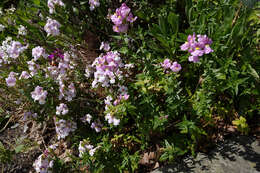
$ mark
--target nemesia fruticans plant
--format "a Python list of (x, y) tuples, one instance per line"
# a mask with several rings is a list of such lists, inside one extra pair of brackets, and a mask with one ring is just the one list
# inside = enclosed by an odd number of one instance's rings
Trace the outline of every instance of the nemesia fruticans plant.
[[(32, 120), (40, 124), (51, 126), (55, 135), (51, 140), (39, 145), (43, 153), (32, 164), (36, 172), (61, 172), (66, 169), (72, 172), (147, 172), (157, 164), (165, 163), (187, 153), (193, 153), (210, 141), (213, 132), (218, 127), (216, 119), (229, 120), (225, 123), (230, 123), (235, 120), (237, 114), (242, 114), (248, 121), (254, 119), (260, 105), (258, 85), (259, 81), (259, 57), (256, 37), (258, 33), (254, 10), (237, 1), (206, 1), (202, 0), (192, 1), (166, 1), (159, 4), (148, 0), (118, 1), (90, 0), (31, 0), (27, 2), (20, 1), (15, 8), (9, 8), (8, 4), (0, 3), (4, 7), (0, 21), (0, 80), (1, 88), (4, 92), (12, 95), (13, 102), (22, 102), (24, 113), (23, 121)], [(158, 157), (144, 158), (148, 152), (156, 152)]]

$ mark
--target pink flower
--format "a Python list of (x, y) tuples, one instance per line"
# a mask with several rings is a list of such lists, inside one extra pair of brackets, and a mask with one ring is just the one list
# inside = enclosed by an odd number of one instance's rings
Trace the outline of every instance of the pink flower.
[[(212, 44), (212, 40), (205, 35), (197, 35), (194, 33), (193, 35), (189, 35), (186, 42), (182, 45), (181, 46), (181, 50), (188, 50), (188, 52), (192, 55), (190, 56), (189, 57), (189, 61), (194, 63), (199, 62), (199, 57), (205, 55), (203, 54), (208, 54), (214, 51), (210, 48), (210, 44)], [(195, 38), (197, 37), (197, 39)]]
[(118, 26), (119, 24), (120, 26), (123, 22), (123, 18), (120, 14), (116, 13), (115, 13), (110, 17), (113, 23)]
[(100, 6), (100, 4), (99, 0), (89, 0), (90, 8), (91, 11), (95, 9), (95, 8)]
[(10, 72), (8, 78), (6, 78), (6, 82), (8, 87), (12, 87), (16, 85), (16, 78), (15, 77), (16, 73), (12, 72)]
[(169, 59), (165, 59), (163, 63), (161, 63), (161, 66), (166, 70), (170, 68), (171, 66), (171, 61)]
[(135, 20), (136, 22), (137, 16), (135, 17), (134, 18), (132, 13), (129, 13), (129, 17), (128, 15), (127, 20), (128, 21), (131, 23), (133, 23)]
[(46, 101), (45, 100), (47, 96), (47, 91), (44, 91), (42, 87), (38, 86), (37, 86), (33, 92), (31, 92), (31, 94), (32, 98), (36, 101), (39, 101), (39, 104), (45, 104)]
[(189, 61), (192, 62), (196, 63), (199, 62), (199, 57), (197, 56), (189, 56)]
[(122, 16), (122, 18), (126, 18), (129, 13), (130, 13), (131, 9), (124, 3), (123, 2), (120, 8), (119, 7), (119, 12)]
[(100, 48), (100, 50), (104, 49), (105, 51), (109, 51), (110, 50), (110, 46), (109, 43), (105, 42), (102, 42)]
[(122, 25), (114, 25), (113, 27), (113, 31), (119, 33), (126, 33), (128, 29), (128, 25), (126, 24)]
[(181, 65), (176, 62), (173, 62), (170, 68), (173, 72), (179, 72), (181, 69)]
[(126, 33), (128, 29), (128, 25), (129, 23), (133, 23), (137, 18), (138, 17), (133, 17), (133, 15), (130, 11), (132, 10), (124, 3), (123, 3), (120, 8), (116, 9), (116, 12), (112, 15), (110, 17), (111, 21), (114, 23), (113, 30), (114, 32), (121, 33)]

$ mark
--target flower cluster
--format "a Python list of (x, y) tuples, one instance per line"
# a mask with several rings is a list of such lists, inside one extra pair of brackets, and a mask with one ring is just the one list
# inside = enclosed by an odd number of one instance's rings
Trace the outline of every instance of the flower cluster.
[(108, 52), (104, 55), (96, 58), (92, 65), (92, 66), (96, 68), (96, 70), (94, 74), (94, 80), (92, 83), (92, 87), (95, 88), (96, 88), (98, 83), (102, 83), (102, 87), (107, 87), (111, 85), (109, 84), (115, 84), (116, 80), (117, 79), (121, 80), (123, 76), (122, 75), (122, 71), (119, 69), (125, 65), (122, 62), (118, 52), (114, 52), (110, 51), (111, 52)]
[(43, 154), (40, 155), (34, 163), (33, 166), (34, 167), (36, 172), (39, 173), (52, 173), (52, 170), (54, 162), (54, 158), (51, 153), (52, 153), (55, 148), (56, 150), (57, 145), (52, 145), (48, 147), (43, 153)]
[(70, 120), (66, 120), (62, 119), (58, 120), (55, 118), (54, 119), (55, 123), (55, 127), (57, 135), (58, 135), (58, 139), (59, 141), (62, 137), (64, 139), (65, 137), (69, 135), (70, 132), (74, 132), (76, 130), (77, 126), (78, 125), (74, 122)]
[(22, 52), (28, 48), (28, 45), (24, 46), (18, 41), (13, 41), (11, 37), (7, 37), (2, 43), (2, 46), (0, 46), (0, 64), (5, 63), (3, 64), (8, 64), (13, 60), (18, 58)]
[(106, 113), (105, 120), (107, 120), (109, 124), (113, 124), (114, 126), (118, 126), (120, 123), (120, 119), (119, 119), (114, 116), (112, 116), (109, 112), (107, 115)]
[(94, 121), (94, 122), (91, 123), (92, 117), (90, 114), (87, 114), (83, 117), (79, 119), (84, 123), (88, 122), (86, 123), (91, 124), (91, 127), (93, 130), (94, 128), (97, 133), (101, 131), (103, 129), (101, 129), (103, 125), (100, 121), (99, 119)]
[(60, 33), (59, 29), (61, 25), (60, 24), (59, 22), (53, 19), (49, 18), (48, 19), (46, 25), (44, 26), (44, 30), (47, 32), (48, 36), (51, 35), (56, 36), (60, 34)]
[(55, 5), (64, 6), (64, 3), (60, 0), (48, 0), (49, 13), (51, 14), (54, 13), (55, 7)]
[(42, 47), (38, 46), (32, 49), (32, 56), (33, 56), (35, 61), (37, 61), (41, 56), (45, 58), (46, 58), (47, 54), (46, 56), (45, 49)]
[(197, 35), (197, 37), (195, 33), (193, 35), (189, 35), (186, 42), (182, 45), (181, 46), (181, 50), (185, 51), (188, 50), (188, 52), (192, 55), (190, 56), (189, 57), (189, 61), (194, 63), (199, 62), (199, 57), (205, 55), (203, 54), (208, 54), (214, 51), (210, 47), (211, 43), (212, 45), (212, 40), (205, 35)]
[(72, 100), (76, 95), (76, 90), (74, 84), (75, 83), (70, 83), (70, 85), (66, 88), (65, 84), (61, 82), (60, 85), (59, 92), (60, 90), (59, 100), (61, 100), (64, 96), (64, 99), (68, 101), (72, 101)]
[(32, 61), (27, 61), (29, 72), (30, 70), (30, 75), (33, 76), (36, 74), (37, 74), (38, 69), (39, 71), (40, 66), (33, 61), (35, 60), (30, 60)]
[(60, 114), (65, 115), (69, 112), (67, 105), (63, 103), (60, 104), (60, 105), (56, 107), (56, 115), (62, 115)]
[(10, 57), (15, 59), (19, 57), (20, 53), (24, 51), (26, 48), (27, 47), (23, 47), (21, 43), (18, 41), (12, 41), (10, 46), (8, 47), (7, 52), (8, 53)]
[(46, 76), (44, 77), (48, 78), (49, 77), (55, 80), (55, 81), (59, 86), (59, 92), (60, 92), (59, 96), (59, 100), (63, 99), (63, 98), (68, 101), (71, 101), (76, 95), (76, 90), (74, 84), (75, 83), (70, 83), (70, 84), (66, 86), (66, 81), (70, 80), (69, 79), (67, 74), (68, 72), (68, 70), (74, 69), (74, 65), (72, 60), (71, 62), (71, 57), (72, 57), (69, 52), (62, 53), (61, 50), (55, 50), (53, 53), (48, 56), (48, 58), (50, 62), (50, 66), (46, 67), (47, 68), (43, 70), (46, 72)]
[(80, 141), (79, 148), (78, 147), (79, 153), (79, 157), (83, 157), (84, 153), (86, 153), (86, 151), (88, 151), (90, 156), (93, 156), (96, 151), (99, 147), (95, 147), (94, 149), (94, 146), (89, 144), (86, 140), (82, 140), (84, 141)]
[(90, 8), (90, 9), (92, 12), (95, 8), (100, 6), (100, 4), (99, 0), (89, 0)]
[(132, 10), (124, 3), (123, 3), (120, 8), (116, 9), (116, 11), (112, 16), (111, 14), (110, 18), (114, 24), (113, 28), (114, 32), (123, 33), (127, 32), (129, 24), (127, 23), (133, 23), (137, 18), (138, 17), (133, 17), (133, 15), (130, 11)]
[(45, 104), (46, 101), (45, 100), (47, 96), (47, 91), (44, 91), (42, 87), (39, 86), (38, 85), (32, 93), (31, 91), (31, 95), (34, 100), (35, 101), (39, 101), (39, 104)]
[(16, 85), (16, 80), (15, 76), (18, 75), (14, 72), (10, 72), (8, 78), (6, 78), (6, 82), (8, 87), (12, 87)]
[(121, 103), (120, 102), (124, 100), (128, 100), (129, 96), (127, 93), (127, 88), (124, 86), (120, 86), (119, 91), (120, 92), (121, 92), (117, 98), (113, 102), (113, 98), (110, 95), (106, 97), (106, 99), (104, 101), (106, 106), (105, 107), (105, 108), (108, 113), (106, 113), (105, 118), (105, 119), (109, 124), (113, 124), (114, 126), (118, 126), (120, 123), (120, 119), (119, 119), (114, 116), (113, 116), (111, 112), (109, 112), (109, 110), (111, 107), (112, 106), (116, 106)]
[(165, 59), (163, 63), (161, 63), (161, 65), (164, 69), (164, 70), (168, 72), (167, 70), (169, 69), (174, 72), (179, 72), (181, 69), (182, 68), (181, 65), (176, 62), (176, 61), (172, 63), (169, 59)]
[(52, 170), (51, 172), (53, 165), (53, 159), (50, 157), (47, 156), (49, 155), (44, 153), (40, 155), (35, 161), (33, 165), (35, 169), (36, 172), (39, 173), (52, 173)]
[(7, 37), (5, 41), (2, 42), (2, 46), (0, 46), (0, 67), (2, 63), (6, 64), (10, 64), (14, 59), (17, 59), (24, 50), (27, 49), (28, 46), (22, 46), (22, 44), (21, 43), (17, 41), (13, 41), (11, 37)]

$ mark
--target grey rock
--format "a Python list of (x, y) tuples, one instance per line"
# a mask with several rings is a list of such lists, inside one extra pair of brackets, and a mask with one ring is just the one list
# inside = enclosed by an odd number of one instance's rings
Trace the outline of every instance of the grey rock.
[(221, 143), (217, 144), (217, 147), (213, 151), (208, 154), (200, 153), (199, 152), (195, 159), (190, 156), (185, 157), (184, 159), (176, 163), (157, 169), (151, 173), (260, 173), (260, 141), (252, 137), (242, 136), (237, 136), (229, 139)]

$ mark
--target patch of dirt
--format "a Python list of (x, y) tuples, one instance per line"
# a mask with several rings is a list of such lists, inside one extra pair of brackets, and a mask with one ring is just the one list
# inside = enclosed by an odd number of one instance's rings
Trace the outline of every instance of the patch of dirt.
[(40, 147), (36, 145), (35, 145), (34, 141), (29, 140), (25, 137), (28, 136), (23, 132), (23, 128), (21, 125), (17, 127), (12, 129), (13, 128), (8, 128), (3, 132), (0, 135), (0, 140), (6, 149), (12, 150), (12, 151), (19, 145), (24, 145), (26, 149), (25, 150), (24, 152), (14, 153), (16, 152), (13, 153), (11, 158), (11, 162), (7, 163), (1, 163), (0, 166), (0, 170), (3, 170), (3, 172), (14, 173), (27, 173), (33, 170), (32, 164), (37, 157), (38, 157), (41, 152)]

